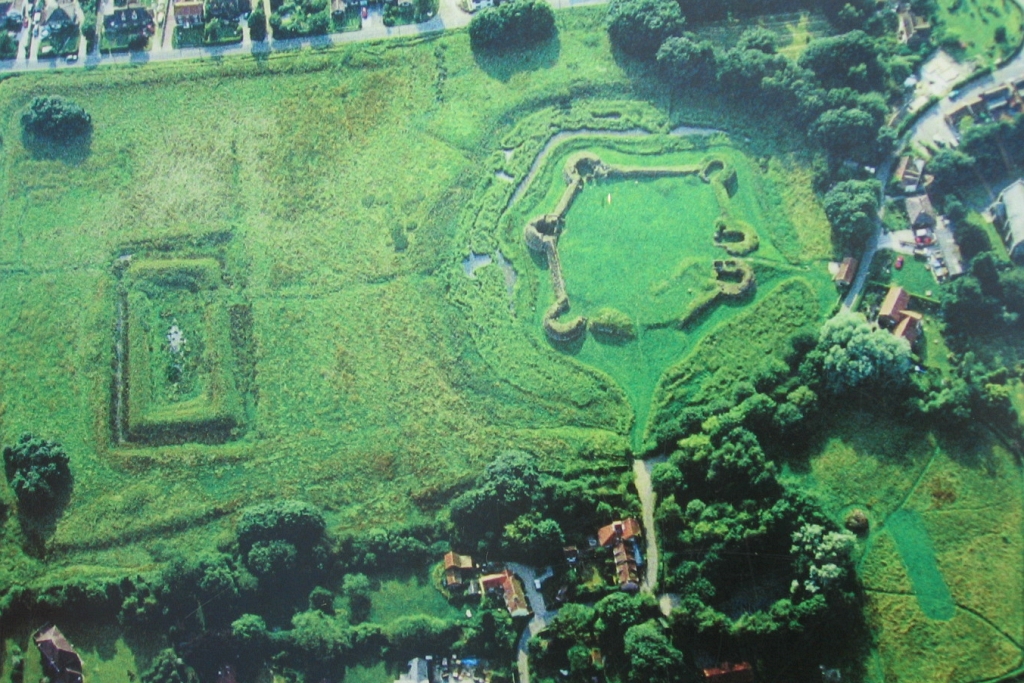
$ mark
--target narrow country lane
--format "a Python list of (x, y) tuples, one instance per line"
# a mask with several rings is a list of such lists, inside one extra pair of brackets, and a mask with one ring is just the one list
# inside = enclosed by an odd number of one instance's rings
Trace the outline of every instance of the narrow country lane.
[(635, 459), (633, 465), (635, 480), (635, 484), (642, 507), (642, 520), (646, 542), (646, 569), (643, 590), (653, 593), (657, 585), (659, 558), (654, 516), (656, 501), (656, 496), (653, 490), (650, 474), (653, 467), (658, 464), (665, 461), (666, 457), (658, 457), (647, 460)]

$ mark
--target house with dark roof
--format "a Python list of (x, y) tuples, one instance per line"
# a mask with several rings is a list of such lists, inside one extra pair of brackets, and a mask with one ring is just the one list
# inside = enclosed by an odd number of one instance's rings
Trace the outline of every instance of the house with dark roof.
[(249, 3), (238, 0), (205, 0), (205, 14), (207, 18), (216, 18), (226, 21), (235, 21), (243, 14), (249, 10)]
[(924, 194), (905, 198), (905, 207), (912, 230), (927, 229), (933, 229), (937, 221), (937, 215), (927, 194)]
[(518, 578), (506, 568), (503, 572), (481, 576), (479, 580), (481, 591), (488, 594), (501, 593), (509, 613), (513, 617), (525, 617), (530, 615), (531, 611), (522, 586)]
[(45, 670), (53, 683), (83, 683), (83, 664), (81, 658), (56, 626), (52, 625), (41, 628), (34, 635), (34, 641), (42, 656)]
[(44, 8), (43, 24), (53, 33), (58, 33), (72, 26), (76, 25), (75, 16), (73, 7), (66, 8), (59, 5), (51, 5)]
[(115, 32), (144, 34), (150, 36), (154, 33), (155, 27), (152, 15), (148, 9), (141, 7), (126, 7), (124, 8), (115, 8), (112, 13), (104, 17), (104, 29)]
[(841, 287), (847, 287), (851, 286), (856, 276), (859, 263), (857, 259), (853, 257), (846, 257), (840, 264), (838, 269), (834, 277), (834, 282)]
[(1018, 179), (1002, 191), (990, 208), (995, 227), (1003, 239), (1011, 259), (1019, 264), (1024, 264), (1024, 179)]

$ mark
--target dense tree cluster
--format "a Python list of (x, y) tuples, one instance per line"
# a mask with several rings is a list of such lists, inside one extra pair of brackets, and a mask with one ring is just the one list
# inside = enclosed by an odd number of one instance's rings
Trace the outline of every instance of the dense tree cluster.
[(475, 14), (469, 25), (469, 32), (472, 46), (476, 49), (511, 49), (529, 46), (551, 38), (556, 31), (553, 11), (550, 5), (543, 0), (509, 0), (496, 7), (484, 8)]
[(635, 57), (648, 58), (655, 56), (663, 42), (668, 38), (681, 35), (684, 23), (684, 19), (676, 0), (612, 0), (609, 6), (607, 22), (609, 34), (613, 43), (624, 52)]
[[(567, 670), (571, 681), (589, 681), (604, 674), (612, 674), (632, 680), (658, 680), (634, 678), (633, 672), (651, 673), (659, 669), (659, 659), (653, 656), (648, 664), (645, 660), (647, 654), (655, 654), (652, 648), (645, 647), (649, 638), (660, 644), (668, 641), (660, 626), (651, 621), (659, 616), (658, 606), (653, 596), (646, 594), (633, 595), (617, 592), (600, 599), (593, 606), (577, 603), (570, 603), (561, 608), (546, 630), (530, 640), (529, 647), (531, 662), (538, 674), (545, 677), (557, 677), (559, 671)], [(627, 637), (632, 630), (650, 623), (649, 629), (630, 639), (631, 645), (627, 647)], [(596, 662), (590, 654), (597, 648), (602, 654), (602, 660)], [(672, 660), (679, 664), (683, 661), (681, 656)]]
[(878, 221), (880, 186), (877, 180), (860, 181), (848, 180), (839, 183), (824, 196), (824, 209), (831, 224), (837, 241), (850, 247), (861, 247), (874, 232)]
[(451, 518), (455, 528), (455, 544), (470, 552), (501, 551), (501, 556), (510, 559), (528, 560), (532, 564), (539, 564), (558, 559), (567, 538), (579, 538), (593, 532), (598, 519), (609, 521), (624, 504), (620, 492), (606, 490), (594, 476), (579, 476), (560, 478), (540, 472), (530, 455), (515, 450), (501, 454), (488, 466), (473, 488), (457, 497), (451, 504)]
[(23, 434), (15, 445), (3, 447), (3, 458), (6, 477), (19, 502), (21, 512), (30, 516), (40, 515), (48, 511), (70, 488), (72, 480), (68, 457), (60, 443), (39, 438), (29, 434)]

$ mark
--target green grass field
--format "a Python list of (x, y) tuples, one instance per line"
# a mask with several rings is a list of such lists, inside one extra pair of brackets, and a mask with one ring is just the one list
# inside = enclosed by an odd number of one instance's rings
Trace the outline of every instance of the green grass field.
[(870, 680), (929, 681), (933, 680), (968, 681), (1005, 676), (1021, 667), (1024, 632), (1024, 578), (1020, 561), (1024, 548), (1024, 481), (1019, 463), (1002, 445), (982, 434), (953, 439), (854, 412), (837, 420), (829, 436), (820, 442), (806, 466), (794, 464), (786, 477), (818, 496), (838, 522), (852, 506), (867, 510), (872, 530), (859, 551), (858, 572), (868, 595), (867, 616), (877, 635), (877, 652), (868, 670)]
[[(150, 571), (170, 557), (230, 544), (238, 509), (277, 497), (302, 498), (322, 507), (334, 532), (429, 520), (500, 451), (514, 446), (533, 453), (542, 467), (618, 465), (674, 402), (684, 402), (753, 372), (797, 330), (816, 328), (837, 300), (825, 265), (834, 251), (801, 141), (701, 94), (668, 95), (651, 75), (612, 56), (603, 27), (603, 8), (558, 13), (559, 37), (532, 51), (506, 58), (472, 54), (466, 32), (266, 57), (21, 76), (0, 82), (0, 127), (5, 151), (0, 176), (0, 444), (28, 430), (65, 443), (75, 480), (73, 498), (45, 543), (45, 560), (26, 552), (16, 515), (4, 519), (0, 587)], [(597, 151), (609, 161), (642, 165), (691, 163), (710, 154), (725, 156), (738, 173), (732, 211), (757, 229), (761, 248), (749, 257), (759, 283), (755, 297), (717, 307), (691, 329), (651, 329), (632, 344), (617, 346), (586, 339), (579, 348), (555, 348), (538, 325), (550, 297), (549, 278), (522, 243), (522, 225), (559, 193), (564, 156), (582, 149)], [(999, 528), (997, 536), (944, 531), (938, 515), (911, 495), (932, 472), (947, 471), (971, 490), (962, 499), (978, 502), (984, 473), (995, 467), (1001, 499), (1020, 507), (1008, 482), (1016, 466), (994, 445), (984, 468), (932, 453), (960, 453), (893, 425), (884, 439), (862, 436), (876, 427), (862, 425), (831, 437), (794, 481), (823, 497), (834, 513), (857, 501), (882, 519), (902, 507), (916, 511), (958, 612), (934, 632), (951, 638), (964, 633), (1011, 634), (1022, 609), (978, 563), (957, 567), (954, 557), (976, 542), (1005, 565), (1021, 545), (1010, 515), (956, 508), (966, 530)], [(581, 312), (611, 305), (653, 322), (687, 306), (715, 256), (710, 223), (718, 213), (713, 192), (684, 178), (632, 184), (611, 181), (586, 189), (572, 211), (563, 247), (569, 292)], [(218, 394), (210, 387), (236, 385), (239, 427), (215, 443), (192, 437), (165, 445), (118, 440), (112, 401), (121, 268), (156, 256), (166, 260), (216, 261), (216, 298), (153, 295), (136, 338), (149, 341), (150, 359), (135, 360), (161, 407)], [(18, 126), (18, 113), (33, 96), (53, 93), (73, 98), (91, 113), (95, 130), (86, 142), (63, 150), (26, 147)], [(450, 608), (422, 578), (385, 578), (372, 598), (374, 621), (385, 622), (412, 609), (445, 616)], [(166, 385), (165, 324), (175, 321), (198, 330), (206, 366), (184, 395)], [(139, 671), (152, 645), (84, 632), (67, 634), (97, 661), (94, 680), (120, 680), (118, 670)], [(912, 643), (886, 612), (878, 612), (879, 662), (892, 667)], [(646, 266), (633, 273), (609, 243), (628, 213), (643, 216), (630, 226)], [(544, 148), (555, 132), (645, 130), (634, 138), (591, 134)], [(666, 134), (683, 123), (728, 130), (711, 137)], [(916, 616), (912, 578), (903, 577), (900, 610)], [(461, 263), (472, 252), (495, 260), (468, 278)], [(891, 538), (886, 571), (898, 575), (902, 556)], [(375, 666), (354, 672), (352, 680), (378, 680), (388, 672)], [(793, 20), (792, 35), (818, 31), (813, 17)]]
[[(977, 59), (984, 64), (997, 64), (1014, 52), (1024, 36), (1024, 16), (1020, 7), (1012, 0), (937, 0), (939, 22), (945, 30), (947, 36), (957, 38), (964, 47), (960, 56)], [(996, 31), (999, 27), (1005, 28), (1005, 40), (997, 41)]]

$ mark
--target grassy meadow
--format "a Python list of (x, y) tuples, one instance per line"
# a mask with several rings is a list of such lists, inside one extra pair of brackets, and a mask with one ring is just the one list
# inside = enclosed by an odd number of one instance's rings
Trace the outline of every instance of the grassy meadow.
[[(75, 477), (71, 501), (53, 528), (26, 530), (10, 514), (0, 535), (0, 593), (15, 584), (43, 585), (73, 578), (146, 572), (195, 549), (230, 547), (237, 510), (278, 496), (305, 499), (324, 509), (332, 530), (350, 532), (432, 519), (503, 448), (533, 452), (542, 468), (623, 466), (674, 402), (696, 400), (757, 369), (795, 330), (817, 327), (837, 301), (826, 266), (834, 251), (800, 139), (701, 94), (670, 95), (647, 70), (613, 56), (603, 27), (603, 8), (558, 12), (559, 36), (537, 50), (505, 57), (472, 54), (466, 32), (265, 57), (20, 76), (0, 81), (0, 345), (0, 443), (11, 443), (25, 430), (64, 442)], [(1017, 464), (997, 443), (952, 443), (896, 425), (864, 425), (852, 414), (805, 463), (792, 463), (791, 481), (818, 496), (837, 517), (852, 504), (867, 506), (875, 527), (860, 564), (878, 640), (877, 681), (909, 660), (914, 681), (941, 674), (959, 682), (958, 637), (978, 644), (972, 660), (994, 676), (1018, 666), (1021, 641), (1021, 500)], [(724, 157), (738, 172), (731, 212), (757, 229), (761, 246), (748, 258), (759, 283), (753, 297), (719, 305), (690, 328), (652, 327), (631, 344), (552, 345), (539, 324), (551, 298), (549, 274), (522, 243), (522, 227), (564, 190), (564, 158), (581, 149), (633, 165), (688, 164), (710, 155)], [(115, 345), (124, 265), (155, 258), (217, 263), (219, 314), (181, 313), (209, 348), (221, 348), (216, 382), (235, 383), (239, 427), (217, 443), (141, 443), (113, 429)], [(635, 182), (602, 181), (585, 190), (568, 216), (563, 265), (574, 309), (586, 314), (611, 305), (642, 321), (660, 322), (686, 308), (710, 277), (710, 261), (724, 253), (712, 244), (715, 194), (693, 178)], [(53, 93), (73, 98), (91, 113), (95, 130), (85, 143), (66, 149), (43, 148), (22, 138), (18, 114), (33, 96)], [(85, 626), (67, 635), (84, 651), (95, 680), (116, 681), (143, 668), (153, 644)], [(412, 612), (449, 616), (450, 608), (421, 576), (388, 576), (375, 583), (371, 619), (380, 624)], [(144, 311), (145, 337), (155, 349), (179, 297), (168, 296)], [(790, 51), (826, 30), (813, 15), (782, 19), (771, 27), (791, 32)], [(953, 601), (949, 620), (928, 617), (917, 596), (920, 584)], [(909, 515), (902, 548), (884, 522), (902, 509)], [(640, 131), (633, 136), (576, 135), (548, 144), (558, 131)], [(381, 666), (355, 669), (351, 680), (378, 680), (389, 673)], [(472, 253), (494, 260), (468, 277), (462, 263)], [(670, 135), (683, 124), (726, 131), (708, 135)], [(627, 234), (640, 248), (625, 253), (609, 239)], [(925, 658), (924, 637), (942, 644), (938, 658)], [(904, 570), (906, 558), (923, 557), (921, 569)]]
[[(1018, 4), (1012, 0), (936, 0), (938, 20), (947, 37), (954, 37), (960, 41), (962, 48), (962, 57), (976, 59), (983, 64), (997, 64), (1014, 54), (1024, 34), (1024, 14)], [(1006, 31), (1003, 40), (998, 40), (997, 31), (1001, 27)]]
[(983, 433), (952, 437), (919, 430), (903, 422), (879, 420), (878, 416), (852, 412), (839, 418), (814, 447), (807, 462), (792, 462), (786, 467), (789, 481), (813, 493), (838, 520), (854, 506), (868, 512), (871, 532), (859, 546), (858, 572), (867, 594), (866, 615), (876, 634), (877, 650), (867, 670), (873, 680), (928, 681), (970, 681), (999, 678), (1018, 672), (1024, 660), (1024, 579), (1019, 568), (1024, 548), (1024, 489), (1020, 466), (1011, 452)]

